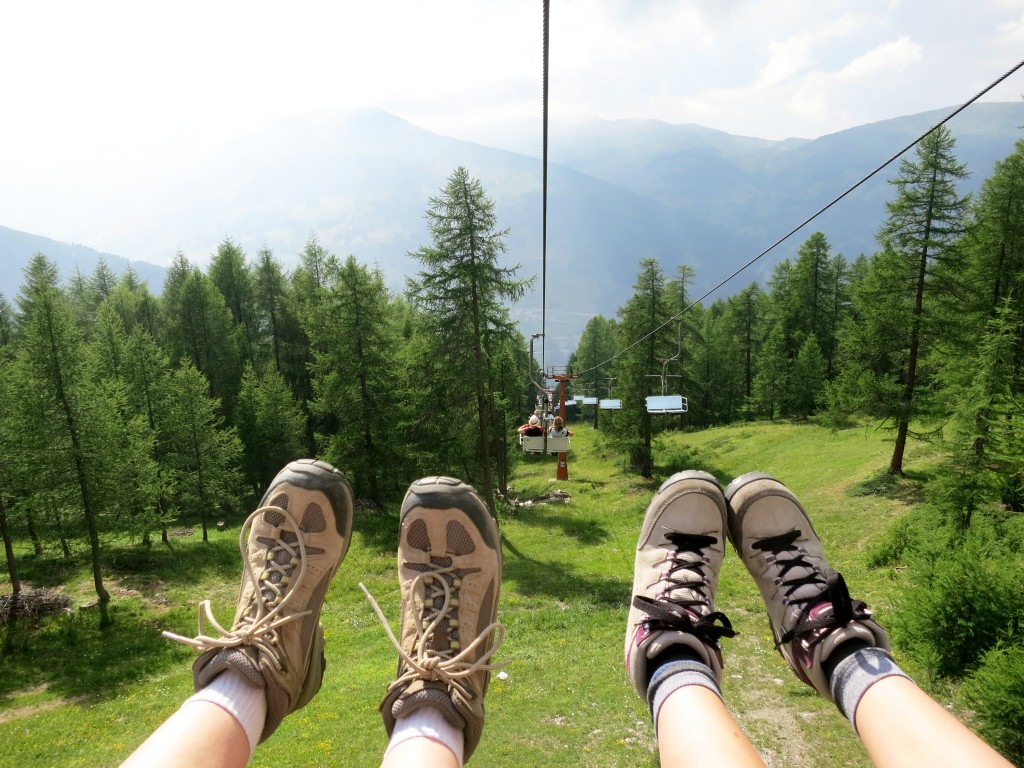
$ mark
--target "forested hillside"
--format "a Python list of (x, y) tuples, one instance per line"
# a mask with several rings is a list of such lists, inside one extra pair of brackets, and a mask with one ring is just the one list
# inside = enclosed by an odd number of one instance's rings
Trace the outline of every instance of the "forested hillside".
[[(57, 542), (70, 555), (75, 541), (88, 546), (101, 622), (109, 621), (104, 546), (115, 535), (156, 547), (183, 515), (196, 520), (205, 537), (221, 514), (248, 508), (280, 464), (312, 453), (342, 468), (367, 504), (393, 498), (417, 475), (447, 473), (474, 482), (494, 509), (503, 503), (517, 457), (514, 430), (534, 407), (536, 370), (524, 333), (509, 317), (534, 277), (507, 260), (506, 231), (481, 183), (460, 166), (440, 191), (424, 200), (430, 240), (412, 253), (418, 269), (402, 293), (389, 289), (380, 271), (308, 240), (296, 268), (287, 271), (269, 248), (250, 255), (226, 238), (204, 271), (179, 253), (158, 296), (132, 271), (117, 279), (106, 264), (63, 285), (45, 253), (31, 260), (15, 302), (0, 305), (0, 449), (0, 519), (12, 592), (20, 592), (15, 545)], [(1003, 691), (1015, 708), (986, 715), (994, 723), (1021, 722), (1024, 600), (1020, 584), (1024, 497), (1024, 141), (996, 166), (973, 199), (959, 189), (964, 173), (953, 136), (943, 128), (925, 139), (894, 175), (875, 254), (850, 261), (832, 251), (826, 231), (809, 235), (794, 259), (779, 262), (766, 286), (753, 282), (734, 296), (706, 305), (693, 303), (694, 267), (640, 258), (633, 292), (614, 318), (592, 318), (572, 359), (573, 393), (621, 397), (624, 409), (600, 415), (600, 430), (642, 479), (653, 475), (657, 434), (756, 419), (818, 420), (838, 427), (862, 419), (892, 431), (894, 449), (878, 483), (902, 476), (908, 441), (932, 439), (946, 456), (925, 490), (927, 503), (895, 528), (877, 562), (914, 565), (923, 618), (911, 631), (916, 647), (935, 676), (971, 677)], [(648, 414), (644, 397), (664, 390), (686, 394), (690, 412), (671, 417)]]

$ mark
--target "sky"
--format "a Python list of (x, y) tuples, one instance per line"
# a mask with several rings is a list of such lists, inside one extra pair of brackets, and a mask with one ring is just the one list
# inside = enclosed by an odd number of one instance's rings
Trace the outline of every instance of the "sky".
[[(60, 203), (151, 169), (154, 173), (286, 118), (328, 109), (380, 107), (432, 132), (539, 155), (541, 123), (542, 2), (521, 0), (221, 1), (11, 0), (0, 3), (0, 224), (61, 239), (73, 239), (60, 229)], [(736, 134), (766, 138), (815, 137), (857, 125), (960, 104), (1024, 59), (1024, 4), (1016, 0), (614, 0), (550, 0), (550, 128), (575, 120), (638, 118), (698, 124)], [(985, 97), (991, 101), (1014, 101), (1024, 95), (1024, 70)]]

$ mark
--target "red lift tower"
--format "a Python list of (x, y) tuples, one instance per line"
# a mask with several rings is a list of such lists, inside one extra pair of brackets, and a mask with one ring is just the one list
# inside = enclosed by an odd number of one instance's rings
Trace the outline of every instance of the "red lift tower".
[[(564, 424), (566, 418), (566, 411), (565, 386), (566, 382), (576, 377), (570, 373), (566, 367), (551, 367), (546, 374), (546, 379), (558, 382), (559, 398), (558, 414), (562, 419)], [(558, 453), (558, 464), (556, 476), (558, 480), (568, 480), (567, 452), (563, 451)]]

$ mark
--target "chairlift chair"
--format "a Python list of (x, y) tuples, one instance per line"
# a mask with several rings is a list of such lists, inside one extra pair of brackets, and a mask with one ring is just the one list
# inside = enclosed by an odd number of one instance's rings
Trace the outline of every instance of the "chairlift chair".
[(680, 395), (655, 395), (646, 397), (647, 412), (653, 414), (673, 414), (686, 413), (688, 409), (687, 399)]
[[(520, 435), (520, 443), (525, 453), (540, 454), (545, 454), (545, 436), (530, 436)], [(546, 452), (549, 454), (555, 454), (568, 451), (570, 444), (570, 439), (568, 436), (562, 437), (552, 437), (548, 436), (546, 440)]]

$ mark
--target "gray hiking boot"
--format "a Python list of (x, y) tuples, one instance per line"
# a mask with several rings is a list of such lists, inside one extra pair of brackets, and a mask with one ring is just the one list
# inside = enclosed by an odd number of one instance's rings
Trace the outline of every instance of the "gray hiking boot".
[(428, 477), (411, 484), (401, 508), (398, 570), (402, 601), (400, 639), (396, 639), (375, 601), (366, 593), (399, 654), (397, 677), (389, 687), (379, 708), (389, 737), (398, 720), (425, 706), (436, 707), (453, 726), (464, 730), (464, 757), (467, 761), (480, 741), (484, 720), (484, 698), (488, 687), (490, 671), (501, 666), (488, 663), (503, 639), (504, 628), (495, 622), (501, 582), (502, 555), (497, 522), (472, 487), (450, 477)]
[(864, 603), (852, 600), (840, 574), (829, 567), (821, 543), (805, 511), (796, 498), (780, 481), (766, 474), (750, 473), (735, 479), (725, 491), (729, 507), (729, 533), (730, 539), (759, 588), (767, 609), (777, 647), (798, 678), (831, 701), (828, 676), (823, 666), (837, 646), (850, 640), (859, 640), (888, 652), (891, 647), (886, 632), (873, 620)]
[(682, 645), (694, 650), (720, 681), (723, 666), (719, 638), (735, 635), (727, 616), (714, 610), (714, 600), (725, 547), (727, 509), (721, 487), (712, 475), (697, 470), (676, 473), (664, 482), (653, 498), (645, 515), (636, 551), (633, 590), (625, 637), (625, 656), (627, 672), (638, 695), (646, 699), (648, 684), (648, 661), (674, 645)]
[[(244, 565), (237, 609), (232, 627), (226, 631), (213, 617), (209, 601), (200, 603), (199, 634), (194, 640), (165, 632), (166, 637), (191, 645), (202, 652), (193, 665), (194, 688), (201, 690), (225, 669), (235, 669), (252, 685), (266, 690), (267, 715), (260, 741), (267, 739), (287, 715), (308, 703), (321, 687), (325, 667), (323, 630), (319, 618), (329, 583), (345, 555), (351, 539), (353, 497), (347, 481), (339, 471), (325, 462), (307, 459), (291, 462), (273, 479), (258, 508), (244, 523), (239, 539)], [(209, 623), (219, 636), (205, 636), (205, 623)]]

